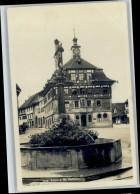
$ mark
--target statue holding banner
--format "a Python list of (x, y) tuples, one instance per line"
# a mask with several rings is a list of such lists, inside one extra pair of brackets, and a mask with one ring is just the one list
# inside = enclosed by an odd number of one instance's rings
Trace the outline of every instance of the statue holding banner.
[(55, 44), (55, 52), (54, 56), (56, 65), (56, 69), (61, 69), (63, 67), (63, 63), (62, 52), (64, 52), (64, 49), (62, 47), (62, 43), (56, 39), (54, 42)]

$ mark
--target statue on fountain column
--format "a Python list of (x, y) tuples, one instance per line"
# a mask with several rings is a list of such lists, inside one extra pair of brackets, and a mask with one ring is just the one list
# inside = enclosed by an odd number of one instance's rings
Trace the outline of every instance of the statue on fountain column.
[(54, 56), (56, 65), (56, 69), (60, 69), (58, 70), (62, 69), (63, 65), (62, 51), (63, 53), (64, 51), (64, 49), (62, 47), (62, 43), (56, 39), (54, 42), (55, 44), (55, 52)]

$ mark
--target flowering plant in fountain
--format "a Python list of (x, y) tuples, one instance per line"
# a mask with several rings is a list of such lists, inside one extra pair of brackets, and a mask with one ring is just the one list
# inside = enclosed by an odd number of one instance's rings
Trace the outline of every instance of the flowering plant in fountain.
[(98, 137), (98, 135), (97, 131), (94, 131), (80, 127), (78, 123), (77, 122), (70, 119), (62, 119), (60, 118), (52, 124), (51, 128), (43, 133), (37, 134), (32, 135), (30, 141), (31, 144), (45, 146), (71, 146), (84, 145), (93, 144)]

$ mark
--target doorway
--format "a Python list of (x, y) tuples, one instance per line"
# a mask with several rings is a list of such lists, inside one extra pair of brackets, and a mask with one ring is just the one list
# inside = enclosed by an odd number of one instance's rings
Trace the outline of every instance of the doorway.
[(87, 126), (87, 121), (85, 113), (84, 115), (81, 115), (81, 126), (83, 127)]

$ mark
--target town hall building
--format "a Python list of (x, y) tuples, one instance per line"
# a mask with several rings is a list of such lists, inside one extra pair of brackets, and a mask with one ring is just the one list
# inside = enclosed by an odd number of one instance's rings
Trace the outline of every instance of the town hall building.
[[(70, 116), (69, 117), (74, 120), (78, 120), (77, 121), (81, 127), (112, 127), (112, 86), (116, 80), (109, 79), (105, 74), (101, 68), (99, 68), (85, 60), (81, 56), (80, 47), (77, 43), (78, 38), (74, 37), (73, 42), (73, 46), (71, 47), (72, 57), (70, 60), (63, 65), (64, 80), (64, 94), (65, 110), (65, 114)], [(53, 74), (44, 86), (43, 90), (32, 96), (19, 108), (19, 123), (26, 122), (30, 128), (31, 127), (37, 128), (42, 127), (49, 128), (55, 120), (57, 120), (59, 112), (58, 110), (59, 88), (56, 79), (58, 72), (57, 67)]]

